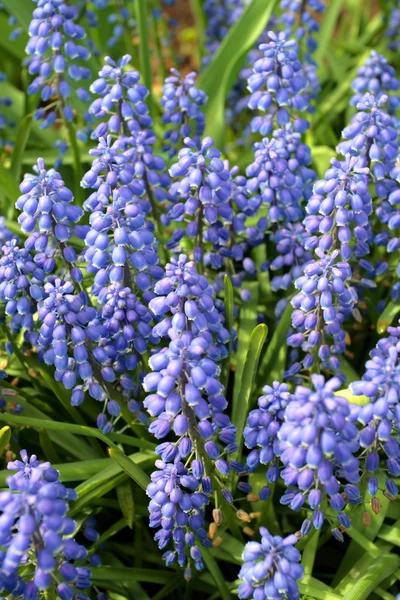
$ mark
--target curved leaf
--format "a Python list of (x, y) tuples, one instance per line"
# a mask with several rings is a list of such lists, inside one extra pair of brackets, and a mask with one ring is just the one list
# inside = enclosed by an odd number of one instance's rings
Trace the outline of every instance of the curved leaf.
[(199, 88), (204, 90), (209, 98), (205, 110), (207, 127), (206, 134), (212, 136), (217, 147), (222, 147), (224, 142), (225, 122), (225, 100), (239, 73), (248, 52), (253, 47), (264, 30), (278, 0), (253, 0), (250, 4), (246, 7), (241, 16), (225, 37), (213, 59), (203, 73), (199, 82)]

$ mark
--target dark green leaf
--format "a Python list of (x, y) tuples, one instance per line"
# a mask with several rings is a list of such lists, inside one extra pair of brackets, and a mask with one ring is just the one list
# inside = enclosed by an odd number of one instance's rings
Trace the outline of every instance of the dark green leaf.
[(137, 483), (145, 490), (150, 482), (150, 479), (144, 471), (130, 458), (125, 455), (118, 449), (110, 448), (109, 453), (112, 459)]

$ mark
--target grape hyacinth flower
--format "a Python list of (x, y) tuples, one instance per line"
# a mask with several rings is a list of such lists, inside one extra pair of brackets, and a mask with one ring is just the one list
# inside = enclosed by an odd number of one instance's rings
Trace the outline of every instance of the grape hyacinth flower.
[(95, 190), (85, 202), (84, 209), (90, 213), (90, 229), (86, 236), (85, 242), (88, 247), (85, 253), (85, 258), (88, 263), (87, 271), (95, 274), (93, 291), (96, 295), (105, 285), (119, 283), (132, 288), (134, 278), (135, 288), (144, 291), (152, 288), (152, 281), (161, 277), (164, 271), (158, 266), (158, 259), (152, 225), (146, 218), (151, 209), (150, 203), (143, 198), (145, 187), (143, 181), (135, 177), (135, 164), (130, 163), (131, 152), (121, 149), (118, 140), (113, 143), (109, 135), (107, 139), (101, 138), (98, 147), (90, 152), (95, 158), (91, 168), (84, 176), (81, 186)]
[[(264, 386), (263, 395), (258, 398), (258, 408), (249, 412), (243, 434), (245, 446), (251, 450), (246, 459), (245, 470), (252, 473), (260, 464), (268, 466), (266, 476), (268, 483), (273, 484), (279, 479), (279, 458), (280, 452), (279, 447), (278, 432), (282, 424), (285, 409), (293, 397), (288, 390), (288, 385), (274, 381), (272, 386)], [(270, 486), (265, 486), (259, 493), (260, 497), (264, 500), (270, 495)]]
[(361, 101), (364, 95), (368, 92), (374, 96), (378, 102), (384, 94), (388, 97), (389, 111), (390, 115), (395, 113), (400, 103), (400, 95), (392, 92), (398, 92), (400, 88), (400, 81), (396, 76), (396, 72), (394, 68), (388, 64), (386, 57), (372, 49), (370, 55), (359, 69), (356, 77), (352, 83), (352, 88), (355, 93), (349, 102), (355, 107)]
[(272, 240), (275, 242), (277, 255), (270, 263), (269, 267), (274, 273), (283, 269), (283, 273), (274, 275), (271, 279), (271, 286), (274, 291), (283, 290), (287, 290), (294, 281), (301, 277), (305, 265), (313, 259), (311, 252), (305, 249), (311, 235), (305, 229), (303, 223), (299, 222), (291, 223), (290, 222), (280, 226), (272, 236)]
[[(20, 188), (23, 195), (18, 198), (15, 206), (23, 212), (18, 218), (22, 231), (29, 235), (24, 245), (27, 249), (42, 253), (49, 257), (55, 244), (67, 262), (72, 263), (76, 260), (76, 253), (73, 247), (67, 245), (74, 231), (75, 224), (81, 219), (83, 212), (81, 208), (73, 203), (73, 194), (66, 186), (60, 174), (53, 169), (46, 170), (43, 159), (39, 158), (35, 168), (36, 174), (26, 174)], [(48, 272), (54, 268), (54, 260), (48, 264)]]
[[(57, 593), (62, 600), (78, 597), (86, 598), (84, 591), (91, 587), (91, 570), (85, 566), (75, 566), (73, 562), (85, 560), (88, 551), (73, 538), (78, 526), (68, 515), (68, 502), (76, 498), (76, 491), (64, 487), (59, 479), (59, 473), (48, 463), (39, 463), (35, 455), (28, 457), (26, 450), (21, 450), (21, 459), (8, 463), (8, 469), (16, 472), (7, 479), (9, 489), (0, 493), (0, 504), (1, 520), (0, 537), (3, 550), (0, 562), (0, 586), (3, 592), (10, 593), (12, 597), (37, 598), (40, 592), (48, 589), (53, 580), (53, 575), (57, 576)], [(34, 574), (32, 581), (25, 581), (20, 574), (28, 562), (34, 565)]]
[[(392, 499), (398, 495), (398, 489), (393, 479), (400, 476), (400, 448), (399, 444), (400, 418), (399, 392), (400, 386), (400, 327), (388, 327), (389, 336), (379, 340), (376, 347), (371, 351), (370, 358), (366, 363), (362, 381), (355, 381), (350, 386), (353, 394), (366, 396), (370, 402), (360, 407), (358, 420), (363, 427), (360, 434), (360, 446), (364, 450), (363, 457), (368, 478), (368, 491), (374, 498), (378, 489), (378, 472), (384, 472), (386, 492), (387, 496)], [(380, 449), (385, 455), (386, 470), (382, 468), (379, 454)]]
[(22, 329), (26, 331), (28, 335), (32, 332), (34, 325), (33, 317), (37, 310), (37, 303), (43, 296), (43, 286), (45, 274), (42, 268), (36, 265), (29, 252), (26, 248), (19, 248), (16, 240), (12, 239), (3, 245), (0, 252), (0, 302), (5, 305), (5, 314), (10, 317), (9, 326), (12, 332), (17, 333)]
[(102, 121), (91, 134), (91, 138), (97, 140), (107, 135), (107, 133), (119, 135), (128, 135), (140, 129), (150, 127), (152, 123), (152, 119), (149, 113), (149, 109), (146, 103), (146, 99), (149, 93), (145, 85), (140, 83), (140, 73), (135, 70), (123, 70), (131, 61), (131, 55), (124, 55), (119, 61), (115, 62), (109, 57), (105, 57), (106, 64), (99, 73), (99, 78), (92, 83), (90, 87), (91, 92), (99, 96), (89, 107), (89, 113)]
[(161, 105), (164, 112), (162, 118), (164, 124), (170, 125), (164, 136), (164, 143), (163, 150), (169, 154), (169, 157), (173, 157), (177, 152), (177, 148), (186, 137), (190, 137), (197, 143), (204, 132), (205, 126), (205, 118), (200, 108), (206, 103), (207, 97), (205, 93), (197, 88), (195, 84), (196, 77), (196, 73), (192, 72), (183, 77), (176, 69), (171, 69), (171, 75), (165, 80), (163, 88), (163, 95), (161, 99)]
[(212, 57), (218, 49), (221, 42), (226, 35), (229, 29), (239, 18), (243, 10), (244, 6), (242, 0), (205, 0), (203, 10), (206, 17), (205, 42), (205, 56), (202, 61), (204, 65), (208, 64)]
[[(340, 249), (341, 256), (345, 261), (354, 256), (358, 258), (364, 256), (369, 253), (369, 218), (372, 212), (372, 200), (368, 190), (368, 180), (369, 170), (362, 157), (346, 155), (345, 160), (331, 159), (331, 167), (325, 174), (325, 178), (316, 182), (314, 186), (314, 193), (310, 198), (306, 207), (307, 215), (304, 221), (307, 231), (312, 234), (308, 244), (308, 249), (318, 247), (323, 252), (330, 252)], [(354, 240), (354, 247), (350, 244)]]
[(288, 489), (281, 498), (281, 503), (289, 506), (298, 512), (307, 502), (313, 512), (313, 523), (316, 530), (322, 526), (324, 519), (324, 497), (328, 500), (330, 506), (337, 514), (337, 519), (343, 528), (350, 527), (350, 519), (344, 511), (346, 500), (358, 504), (361, 500), (359, 492), (350, 501), (346, 492), (349, 487), (340, 481), (347, 481), (353, 491), (359, 480), (359, 462), (355, 457), (355, 453), (358, 449), (358, 430), (354, 422), (357, 417), (347, 399), (334, 393), (343, 385), (337, 376), (325, 382), (324, 376), (315, 374), (311, 376), (312, 389), (302, 386), (297, 386), (292, 399), (285, 408), (284, 421), (278, 432), (280, 443), (280, 457), (285, 469), (280, 473)]
[(275, 599), (300, 600), (300, 595), (297, 582), (303, 575), (303, 568), (300, 563), (301, 553), (294, 547), (298, 540), (297, 536), (292, 534), (284, 538), (277, 536), (272, 536), (265, 527), (260, 527), (261, 542), (251, 541), (246, 543), (243, 555), (244, 562), (239, 573), (240, 584), (238, 590), (238, 595), (241, 600), (253, 599), (258, 600)]
[(385, 191), (383, 179), (387, 177), (393, 167), (398, 154), (399, 147), (397, 139), (397, 132), (393, 124), (392, 118), (383, 108), (388, 99), (387, 95), (381, 94), (378, 98), (370, 94), (365, 94), (356, 105), (358, 110), (348, 127), (343, 130), (343, 136), (345, 140), (338, 145), (337, 149), (344, 157), (348, 154), (365, 158), (366, 165), (370, 168), (370, 175), (375, 182), (376, 192), (379, 197), (384, 197)]
[(284, 128), (274, 131), (271, 139), (265, 138), (260, 142), (255, 143), (254, 162), (247, 167), (246, 172), (248, 178), (247, 187), (249, 193), (259, 193), (263, 202), (269, 206), (268, 214), (270, 223), (276, 223), (280, 221), (293, 222), (301, 220), (304, 215), (303, 202), (308, 200), (312, 193), (312, 183), (316, 178), (316, 174), (309, 166), (311, 162), (311, 153), (309, 147), (301, 141), (301, 135), (295, 131), (291, 124), (287, 124)]
[[(276, 122), (279, 127), (283, 127), (290, 122), (292, 112), (306, 111), (308, 107), (307, 97), (303, 93), (307, 86), (307, 80), (304, 74), (301, 63), (298, 58), (298, 46), (295, 40), (288, 40), (283, 32), (276, 34), (272, 31), (267, 33), (271, 41), (260, 45), (260, 49), (263, 54), (254, 64), (253, 73), (248, 80), (248, 87), (251, 93), (248, 106), (252, 110), (262, 111), (266, 115), (253, 118), (252, 123), (252, 132), (258, 132), (264, 136), (270, 134)], [(304, 132), (308, 127), (308, 122), (295, 115), (294, 120), (294, 126), (297, 131)]]
[(345, 261), (337, 261), (339, 251), (335, 250), (332, 254), (326, 254), (319, 248), (315, 251), (319, 259), (308, 262), (304, 268), (304, 274), (295, 281), (295, 286), (299, 291), (291, 301), (294, 310), (292, 314), (292, 326), (296, 331), (290, 334), (287, 341), (289, 346), (295, 347), (301, 347), (306, 354), (301, 363), (294, 363), (286, 374), (291, 376), (296, 375), (302, 368), (309, 369), (313, 366), (316, 360), (320, 360), (322, 368), (336, 371), (341, 367), (337, 354), (342, 354), (346, 349), (345, 332), (342, 326), (345, 316), (354, 311), (357, 299), (357, 294), (350, 282), (352, 275), (351, 266)]
[[(204, 276), (198, 274), (193, 262), (188, 261), (184, 254), (166, 266), (166, 276), (155, 284), (155, 297), (149, 303), (150, 310), (160, 319), (152, 333), (169, 340), (168, 345), (152, 355), (149, 361), (152, 371), (144, 377), (144, 390), (149, 393), (143, 404), (154, 420), (148, 430), (159, 440), (174, 432), (177, 442), (163, 442), (156, 449), (162, 460), (155, 463), (158, 468), (147, 491), (151, 499), (149, 508), (151, 526), (162, 528), (154, 536), (162, 550), (173, 540), (176, 548), (163, 556), (169, 565), (177, 558), (180, 566), (186, 566), (187, 549), (197, 568), (202, 568), (201, 553), (195, 544), (195, 538), (204, 546), (210, 545), (204, 527), (204, 508), (212, 491), (211, 474), (218, 483), (217, 488), (226, 500), (231, 494), (225, 487), (221, 478), (226, 478), (234, 468), (242, 470), (241, 466), (226, 457), (236, 450), (236, 430), (225, 413), (227, 406), (223, 386), (219, 380), (220, 368), (217, 363), (227, 355), (226, 343), (230, 335), (223, 325), (223, 315), (216, 305), (212, 289)], [(224, 450), (217, 445), (217, 440)]]
[[(91, 91), (99, 96), (90, 106), (89, 112), (102, 121), (91, 134), (91, 138), (99, 141), (99, 149), (102, 149), (104, 139), (110, 135), (117, 138), (117, 146), (125, 155), (125, 160), (129, 159), (132, 163), (132, 170), (136, 179), (141, 180), (147, 200), (151, 205), (154, 219), (158, 227), (158, 217), (159, 205), (166, 197), (166, 191), (170, 184), (170, 179), (166, 171), (165, 161), (160, 157), (154, 154), (155, 135), (151, 129), (152, 121), (146, 101), (149, 92), (143, 84), (139, 83), (140, 75), (136, 70), (124, 70), (131, 60), (130, 55), (124, 55), (116, 64), (111, 58), (105, 57), (106, 64), (99, 73), (100, 77), (91, 86)], [(83, 187), (90, 187), (84, 178)]]
[(55, 108), (40, 107), (35, 114), (35, 119), (42, 120), (41, 128), (45, 128), (54, 124), (57, 118), (58, 110), (68, 122), (74, 119), (74, 113), (69, 101), (72, 86), (78, 81), (90, 78), (91, 72), (89, 68), (79, 65), (76, 61), (87, 61), (90, 55), (89, 50), (78, 42), (85, 38), (85, 30), (76, 22), (78, 15), (78, 8), (74, 6), (69, 6), (62, 0), (33, 0), (37, 5), (33, 12), (33, 17), (29, 27), (30, 38), (26, 47), (26, 51), (29, 56), (28, 61), (28, 72), (35, 77), (28, 89), (28, 94), (35, 94), (40, 92), (42, 102), (47, 103), (56, 96), (57, 100)]
[[(173, 183), (170, 189), (170, 195), (174, 203), (164, 219), (164, 223), (189, 221), (185, 228), (175, 228), (170, 241), (165, 246), (170, 249), (177, 249), (182, 238), (186, 236), (194, 241), (194, 260), (203, 264), (206, 259), (212, 263), (213, 268), (218, 269), (223, 265), (223, 256), (229, 254), (230, 231), (228, 226), (232, 223), (234, 215), (230, 200), (232, 195), (231, 175), (227, 162), (222, 160), (220, 151), (213, 147), (214, 141), (209, 137), (205, 137), (199, 145), (189, 138), (185, 138), (186, 147), (181, 150), (178, 156), (179, 160), (170, 169), (170, 176), (180, 179)], [(205, 257), (205, 251), (211, 255)]]
[(391, 7), (387, 24), (387, 27), (384, 33), (388, 39), (387, 48), (395, 52), (399, 49), (400, 43), (400, 9), (399, 2), (395, 0), (394, 5)]

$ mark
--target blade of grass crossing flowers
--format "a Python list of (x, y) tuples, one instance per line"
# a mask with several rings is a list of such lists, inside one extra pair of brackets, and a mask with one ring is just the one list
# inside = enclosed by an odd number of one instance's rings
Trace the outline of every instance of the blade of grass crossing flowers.
[(145, 490), (150, 482), (150, 479), (146, 473), (136, 464), (130, 458), (125, 455), (119, 450), (114, 448), (109, 448), (109, 454), (114, 461), (141, 487)]
[(252, 390), (255, 380), (259, 360), (262, 348), (266, 339), (268, 329), (265, 324), (260, 324), (254, 330), (251, 335), (241, 380), (240, 385), (240, 390), (236, 402), (233, 406), (232, 417), (232, 422), (237, 428), (237, 442), (239, 447), (237, 453), (238, 461), (240, 459), (243, 441), (243, 432), (248, 412), (250, 408)]
[(205, 135), (211, 135), (214, 139), (216, 146), (222, 148), (224, 143), (225, 127), (225, 104), (226, 98), (236, 79), (248, 53), (263, 32), (268, 21), (277, 3), (277, 0), (252, 0), (246, 8), (234, 26), (230, 28), (213, 59), (203, 73), (199, 82), (199, 88), (205, 91), (209, 99), (205, 109), (205, 113), (207, 126)]

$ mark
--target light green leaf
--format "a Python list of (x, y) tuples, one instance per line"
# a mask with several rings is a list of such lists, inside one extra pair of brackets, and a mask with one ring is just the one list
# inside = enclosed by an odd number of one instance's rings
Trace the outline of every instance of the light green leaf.
[(121, 511), (129, 527), (132, 529), (133, 525), (134, 517), (134, 511), (135, 507), (134, 502), (132, 486), (129, 480), (122, 483), (116, 488), (118, 501), (120, 506)]
[(378, 334), (385, 333), (387, 329), (392, 323), (395, 318), (400, 312), (400, 303), (391, 301), (388, 304), (383, 311), (380, 316), (377, 323), (377, 330)]
[(19, 24), (27, 33), (32, 17), (32, 12), (35, 7), (31, 3), (24, 0), (2, 0), (2, 3), (5, 7), (8, 13), (16, 18)]
[(274, 380), (282, 377), (286, 362), (287, 348), (287, 335), (291, 322), (291, 317), (293, 309), (289, 302), (284, 312), (277, 327), (274, 332), (270, 340), (266, 350), (262, 358), (257, 376), (257, 387), (262, 387), (267, 384), (271, 384)]
[(226, 98), (236, 79), (247, 55), (265, 29), (267, 23), (277, 3), (277, 0), (252, 0), (244, 10), (240, 18), (229, 30), (212, 60), (201, 76), (198, 87), (206, 92), (208, 100), (205, 110), (207, 127), (206, 134), (212, 136), (217, 147), (222, 148), (224, 144), (225, 124), (225, 104)]
[[(386, 553), (371, 561), (371, 557), (369, 556), (370, 563), (366, 570), (360, 570), (349, 588), (343, 595), (343, 600), (366, 600), (378, 585), (398, 569), (400, 564), (400, 557), (396, 555)], [(358, 563), (352, 570), (356, 571)]]
[(346, 389), (338, 390), (335, 394), (342, 397), (346, 398), (350, 404), (354, 404), (362, 406), (369, 403), (370, 402), (369, 398), (363, 395), (355, 395), (352, 393), (350, 387)]
[(237, 452), (238, 460), (240, 460), (241, 450), (243, 442), (243, 432), (247, 416), (250, 408), (252, 388), (255, 381), (259, 359), (263, 345), (266, 339), (268, 329), (265, 324), (260, 324), (254, 330), (251, 335), (242, 375), (239, 393), (236, 404), (234, 404), (232, 414), (232, 422), (237, 428), (237, 442), (239, 447)]
[(112, 459), (141, 487), (142, 487), (145, 491), (150, 482), (150, 479), (146, 473), (136, 464), (130, 458), (125, 455), (118, 449), (110, 448), (109, 453)]
[(149, 28), (147, 10), (147, 0), (136, 0), (135, 3), (136, 18), (139, 40), (139, 49), (140, 69), (143, 79), (145, 85), (149, 91), (148, 106), (149, 104), (150, 113), (153, 114), (152, 87), (152, 78), (151, 63), (150, 59), (151, 55), (149, 43), (149, 38), (148, 34)]

